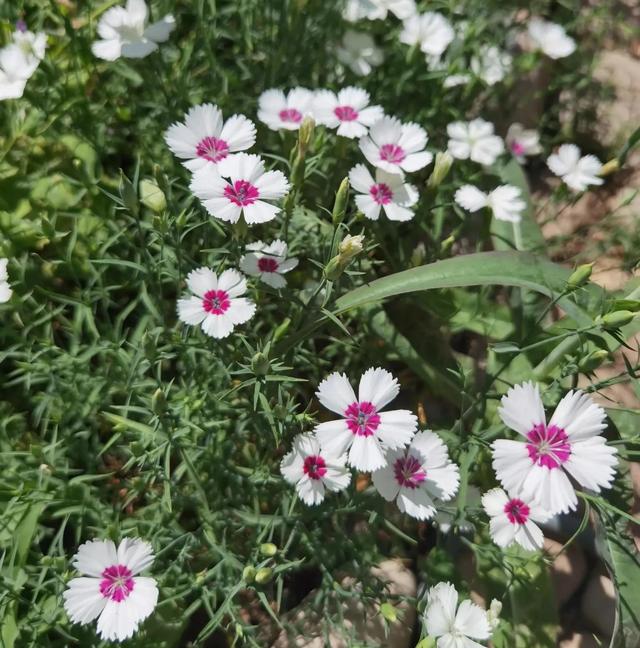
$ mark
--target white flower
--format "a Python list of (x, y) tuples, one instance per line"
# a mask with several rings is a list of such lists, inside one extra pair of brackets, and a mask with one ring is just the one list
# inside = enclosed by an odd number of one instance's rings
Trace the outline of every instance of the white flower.
[(323, 406), (340, 415), (341, 419), (318, 424), (315, 429), (317, 437), (324, 452), (339, 456), (349, 449), (348, 463), (359, 470), (374, 471), (385, 465), (385, 451), (389, 449), (398, 449), (409, 444), (417, 427), (417, 417), (407, 410), (380, 411), (399, 394), (399, 384), (389, 372), (380, 368), (371, 368), (361, 376), (357, 398), (346, 376), (337, 372), (330, 375), (320, 383), (316, 395)]
[(280, 240), (276, 240), (269, 244), (264, 244), (261, 240), (246, 246), (247, 253), (240, 259), (240, 267), (247, 275), (258, 276), (260, 280), (276, 289), (283, 288), (287, 282), (283, 275), (295, 268), (298, 264), (298, 258), (292, 257), (287, 259), (287, 244)]
[(504, 144), (502, 139), (494, 133), (494, 125), (480, 118), (467, 122), (452, 122), (447, 127), (447, 132), (449, 137), (448, 150), (457, 159), (469, 159), (483, 165), (492, 165), (504, 151)]
[(524, 437), (524, 441), (498, 440), (493, 443), (493, 467), (504, 488), (511, 496), (530, 501), (552, 514), (565, 513), (577, 507), (577, 497), (569, 476), (581, 486), (596, 492), (611, 486), (617, 461), (615, 448), (607, 445), (605, 439), (599, 434), (606, 426), (606, 412), (581, 391), (570, 391), (561, 399), (548, 425), (537, 385), (528, 382), (512, 387), (502, 399), (499, 414), (503, 423)]
[(490, 533), (493, 540), (499, 547), (506, 548), (516, 542), (525, 549), (531, 551), (542, 548), (544, 537), (542, 532), (535, 522), (544, 523), (549, 519), (550, 515), (540, 507), (529, 501), (524, 501), (520, 498), (510, 498), (502, 488), (493, 488), (482, 496), (482, 504), (486, 512), (490, 517)]
[(373, 220), (378, 220), (381, 208), (390, 220), (399, 221), (407, 221), (413, 219), (414, 213), (411, 208), (418, 200), (418, 193), (415, 187), (409, 184), (405, 184), (401, 175), (388, 173), (380, 168), (376, 169), (376, 176), (375, 181), (365, 164), (358, 164), (349, 171), (349, 180), (352, 187), (359, 193), (355, 198), (356, 205), (366, 218)]
[(27, 82), (39, 65), (45, 54), (46, 44), (46, 35), (42, 32), (35, 34), (29, 31), (19, 29), (12, 34), (13, 42), (0, 50), (0, 100), (20, 98), (23, 94)]
[(278, 89), (269, 89), (262, 93), (259, 98), (258, 118), (272, 130), (298, 130), (305, 116), (312, 114), (314, 93), (307, 89), (298, 87), (291, 90), (285, 95), (283, 91)]
[(491, 635), (491, 627), (485, 610), (468, 600), (463, 600), (458, 607), (458, 593), (454, 586), (447, 582), (441, 582), (429, 589), (424, 621), (428, 635), (433, 638), (437, 638), (437, 648), (482, 648), (475, 640), (487, 640)]
[(492, 631), (494, 631), (499, 626), (500, 622), (500, 615), (503, 607), (502, 602), (496, 599), (492, 599), (489, 609), (487, 612), (487, 618)]
[(317, 92), (314, 101), (314, 116), (319, 123), (331, 128), (337, 128), (337, 134), (349, 138), (358, 138), (366, 135), (368, 127), (382, 118), (384, 114), (382, 108), (376, 105), (369, 106), (370, 98), (368, 92), (356, 87), (348, 87), (339, 91), (338, 95), (328, 90), (321, 90)]
[(416, 7), (415, 0), (347, 0), (343, 15), (344, 19), (350, 22), (356, 22), (363, 19), (371, 20), (382, 19), (386, 19), (389, 11), (400, 20), (407, 18), (416, 12)]
[(352, 30), (347, 30), (344, 35), (340, 45), (336, 49), (336, 54), (339, 61), (350, 68), (357, 75), (362, 76), (366, 76), (370, 74), (373, 68), (381, 64), (384, 58), (382, 50), (375, 45), (375, 41), (369, 34)]
[(455, 35), (454, 31), (450, 23), (442, 14), (435, 12), (424, 12), (426, 13), (412, 15), (404, 21), (402, 31), (400, 35), (400, 41), (411, 46), (419, 45), (422, 52), (431, 57), (439, 57), (453, 40)]
[(138, 628), (139, 624), (151, 614), (157, 604), (158, 592), (155, 579), (137, 575), (155, 561), (151, 544), (139, 539), (124, 538), (117, 548), (111, 540), (92, 540), (81, 545), (73, 559), (73, 565), (83, 576), (71, 579), (63, 595), (65, 609), (72, 622), (85, 625), (98, 617), (97, 630), (102, 639), (109, 641), (122, 641), (131, 637)]
[(18, 29), (12, 35), (14, 45), (18, 47), (24, 56), (26, 61), (29, 72), (28, 76), (31, 76), (44, 58), (47, 44), (47, 38), (46, 34), (42, 32), (34, 33), (30, 31)]
[(388, 501), (395, 500), (400, 511), (420, 520), (431, 519), (436, 514), (435, 500), (446, 501), (451, 499), (457, 491), (459, 483), (459, 474), (458, 467), (450, 461), (446, 446), (438, 436), (430, 430), (416, 433), (408, 449), (388, 450), (386, 456), (386, 465), (372, 474), (373, 484), (382, 497)]
[(335, 492), (343, 490), (349, 485), (352, 476), (346, 467), (346, 455), (333, 456), (320, 449), (320, 444), (313, 434), (300, 434), (293, 440), (293, 449), (283, 459), (280, 466), (281, 473), (288, 482), (295, 485), (299, 497), (306, 504), (310, 506), (320, 504), (323, 500), (327, 489)]
[(528, 26), (528, 33), (536, 48), (541, 50), (548, 56), (553, 59), (558, 59), (566, 57), (572, 54), (576, 48), (576, 44), (574, 40), (566, 34), (564, 28), (560, 25), (549, 22), (536, 17), (530, 19)]
[(540, 145), (538, 132), (534, 129), (526, 129), (519, 123), (513, 123), (509, 128), (507, 132), (506, 139), (507, 146), (518, 162), (522, 164), (526, 161), (526, 157), (539, 154), (542, 150)]
[(8, 302), (12, 295), (12, 290), (8, 282), (8, 274), (7, 269), (8, 259), (4, 258), (0, 258), (0, 303), (4, 303)]
[(462, 85), (466, 85), (471, 78), (469, 74), (463, 73), (453, 74), (446, 76), (443, 82), (443, 88), (449, 88), (456, 87)]
[(263, 223), (274, 219), (281, 209), (267, 202), (282, 198), (289, 190), (289, 183), (282, 172), (275, 170), (265, 172), (263, 160), (257, 155), (239, 153), (222, 159), (216, 166), (208, 165), (196, 171), (190, 184), (190, 189), (200, 200), (209, 213), (217, 219), (236, 224), (242, 214), (247, 224)]
[(424, 150), (428, 140), (426, 130), (414, 123), (402, 124), (397, 118), (385, 116), (372, 125), (368, 135), (361, 138), (359, 144), (361, 150), (367, 160), (373, 165), (380, 168), (389, 173), (402, 175), (404, 171), (409, 172), (416, 171), (428, 165), (433, 157), (431, 153)]
[(464, 185), (455, 192), (455, 201), (464, 209), (472, 213), (486, 207), (491, 209), (496, 219), (515, 223), (520, 222), (522, 214), (526, 209), (526, 203), (519, 188), (511, 185), (501, 185), (488, 194), (471, 185)]
[(177, 301), (178, 316), (181, 321), (190, 325), (200, 325), (204, 333), (212, 337), (219, 339), (227, 337), (233, 330), (236, 325), (245, 323), (253, 317), (256, 307), (254, 303), (243, 296), (247, 289), (246, 281), (242, 274), (233, 269), (224, 270), (219, 276), (208, 267), (202, 267), (191, 272), (187, 277), (187, 287), (194, 295)]
[(231, 154), (248, 149), (255, 143), (256, 127), (246, 116), (235, 114), (224, 122), (221, 110), (214, 104), (206, 103), (192, 107), (186, 115), (184, 123), (176, 122), (167, 129), (164, 138), (169, 148), (175, 155), (183, 160), (182, 165), (193, 172), (212, 163), (216, 164)]
[(470, 66), (475, 75), (484, 81), (487, 85), (491, 86), (503, 80), (511, 68), (512, 61), (512, 57), (507, 53), (494, 46), (485, 46), (480, 49), (479, 54), (471, 59)]
[(148, 10), (145, 0), (127, 0), (126, 7), (113, 7), (107, 10), (100, 18), (97, 29), (100, 40), (95, 41), (92, 45), (93, 54), (99, 58), (110, 61), (114, 61), (121, 57), (130, 58), (143, 58), (158, 49), (158, 44), (167, 41), (175, 26), (175, 21), (172, 15), (167, 15), (161, 20), (147, 26)]
[(547, 160), (548, 167), (555, 175), (560, 177), (568, 187), (576, 191), (585, 191), (589, 185), (603, 185), (603, 179), (598, 176), (602, 169), (602, 165), (599, 159), (593, 155), (582, 156), (579, 148), (573, 144), (564, 144), (559, 147), (557, 153), (550, 155)]

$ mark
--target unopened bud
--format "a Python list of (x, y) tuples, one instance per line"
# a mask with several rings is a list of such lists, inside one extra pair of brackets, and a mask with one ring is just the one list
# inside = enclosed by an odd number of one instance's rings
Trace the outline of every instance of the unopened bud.
[(487, 619), (493, 631), (495, 630), (499, 624), (500, 619), (499, 619), (502, 609), (502, 602), (496, 599), (493, 599), (487, 612)]
[(420, 241), (416, 246), (412, 252), (410, 262), (412, 267), (416, 267), (424, 264), (426, 257), (426, 247), (424, 243)]
[(124, 173), (121, 170), (119, 190), (120, 196), (125, 207), (134, 215), (138, 215), (138, 197), (134, 186)]
[(166, 208), (167, 204), (165, 194), (155, 182), (151, 180), (145, 179), (139, 183), (139, 192), (141, 202), (148, 208), (157, 213), (162, 213)]
[(620, 310), (610, 313), (608, 313), (603, 316), (596, 318), (596, 323), (600, 323), (603, 328), (610, 329), (617, 329), (631, 322), (635, 318), (635, 313), (627, 310)]
[(600, 172), (597, 174), (601, 177), (604, 177), (613, 173), (617, 171), (620, 167), (620, 162), (616, 157), (606, 163), (602, 166)]
[(263, 376), (267, 374), (270, 368), (269, 358), (262, 352), (257, 352), (253, 357), (251, 363), (251, 368), (254, 374), (259, 376)]
[(396, 622), (398, 618), (396, 608), (391, 604), (385, 601), (380, 607), (380, 612), (383, 617), (388, 621), (392, 623)]
[(358, 255), (363, 251), (364, 235), (347, 235), (339, 245), (339, 255), (344, 261), (348, 262)]
[(242, 578), (246, 583), (251, 583), (255, 580), (256, 574), (256, 568), (251, 565), (247, 565), (243, 570), (242, 574)]
[(583, 373), (590, 373), (600, 366), (603, 362), (609, 356), (609, 352), (603, 349), (597, 349), (590, 353), (579, 362), (579, 370)]
[(349, 181), (346, 176), (341, 183), (336, 194), (332, 215), (332, 221), (334, 226), (339, 225), (344, 219), (348, 200), (349, 190)]
[(272, 579), (273, 571), (271, 568), (264, 567), (256, 571), (255, 577), (255, 581), (259, 584), (266, 584)]
[(310, 116), (305, 116), (299, 129), (298, 140), (298, 146), (301, 151), (305, 153), (309, 147), (313, 139), (315, 131), (315, 120)]
[(165, 395), (162, 389), (158, 388), (152, 396), (151, 403), (153, 413), (159, 416), (163, 414), (166, 410), (167, 403)]
[(441, 184), (448, 174), (453, 163), (453, 156), (447, 151), (446, 151), (436, 153), (434, 167), (431, 175), (428, 180), (427, 185), (429, 189), (435, 189)]
[(573, 291), (587, 283), (592, 273), (593, 263), (579, 265), (570, 276), (567, 281), (567, 289)]
[(272, 557), (278, 552), (278, 547), (273, 543), (262, 543), (259, 550), (261, 554), (267, 557)]

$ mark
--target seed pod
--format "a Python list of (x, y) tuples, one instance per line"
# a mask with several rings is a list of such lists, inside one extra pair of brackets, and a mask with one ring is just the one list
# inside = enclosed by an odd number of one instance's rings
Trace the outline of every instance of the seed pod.
[(256, 575), (256, 569), (252, 565), (248, 565), (243, 569), (242, 576), (243, 580), (248, 583), (252, 583), (255, 579)]
[(273, 557), (278, 551), (278, 547), (273, 543), (264, 543), (260, 545), (260, 553), (265, 556), (269, 557)]

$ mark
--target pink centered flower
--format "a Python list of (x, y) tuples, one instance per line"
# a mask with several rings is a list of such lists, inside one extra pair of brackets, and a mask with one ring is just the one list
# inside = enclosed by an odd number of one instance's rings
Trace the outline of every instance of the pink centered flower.
[(393, 193), (389, 186), (384, 183), (378, 183), (380, 184), (375, 184), (370, 188), (369, 192), (376, 203), (380, 205), (386, 205), (392, 202), (393, 197)]
[(287, 282), (284, 275), (297, 266), (299, 260), (295, 257), (287, 258), (288, 248), (286, 243), (278, 239), (268, 244), (258, 241), (245, 246), (247, 253), (241, 258), (240, 266), (243, 271), (250, 275), (259, 277), (261, 281), (277, 289), (285, 288)]
[(128, 597), (134, 587), (133, 572), (124, 565), (117, 564), (107, 567), (102, 573), (102, 579), (100, 582), (100, 591), (104, 597), (109, 598), (117, 602), (121, 602)]
[(530, 458), (539, 465), (544, 466), (550, 469), (558, 468), (567, 461), (571, 453), (571, 446), (568, 441), (568, 437), (564, 431), (554, 425), (538, 424), (526, 435), (530, 442), (526, 445)]
[(359, 112), (356, 110), (350, 106), (338, 106), (334, 109), (334, 113), (338, 119), (342, 122), (347, 122), (354, 121), (358, 118)]
[(374, 434), (378, 427), (381, 419), (376, 410), (375, 406), (370, 402), (353, 402), (345, 411), (346, 424), (354, 435), (363, 436), (370, 436)]
[(398, 458), (395, 462), (394, 467), (395, 478), (399, 485), (406, 488), (415, 489), (426, 479), (427, 475), (419, 459), (409, 453), (407, 456)]
[(257, 261), (257, 265), (260, 272), (269, 272), (271, 273), (276, 272), (279, 266), (278, 262), (275, 258), (269, 257), (260, 257)]
[(227, 292), (223, 290), (208, 290), (203, 297), (203, 307), (206, 312), (216, 315), (223, 314), (229, 307), (231, 303)]
[(196, 148), (196, 154), (201, 157), (211, 162), (217, 163), (228, 155), (229, 151), (229, 145), (223, 140), (215, 137), (207, 136), (199, 142)]
[(309, 476), (310, 479), (318, 480), (325, 476), (327, 472), (326, 462), (320, 455), (309, 455), (304, 459), (303, 468), (304, 473)]
[(224, 194), (230, 201), (239, 206), (244, 206), (253, 204), (259, 197), (260, 193), (257, 187), (245, 180), (237, 180), (231, 184), (227, 184), (224, 189)]
[(380, 159), (383, 161), (389, 162), (393, 164), (400, 164), (404, 160), (406, 156), (404, 151), (402, 147), (398, 145), (392, 144), (385, 144), (380, 147)]
[(520, 499), (515, 498), (509, 500), (504, 507), (504, 512), (507, 514), (508, 518), (512, 524), (525, 524), (530, 514), (530, 508)]
[(298, 124), (302, 121), (302, 113), (298, 110), (294, 108), (288, 108), (279, 111), (278, 115), (283, 122), (286, 122)]
[(525, 146), (519, 142), (514, 140), (511, 144), (511, 149), (513, 153), (517, 156), (521, 156), (525, 154), (526, 150)]
[(311, 114), (313, 105), (314, 93), (307, 89), (298, 87), (291, 90), (286, 94), (280, 89), (268, 89), (259, 96), (258, 118), (272, 130), (298, 130), (302, 124), (304, 116)]

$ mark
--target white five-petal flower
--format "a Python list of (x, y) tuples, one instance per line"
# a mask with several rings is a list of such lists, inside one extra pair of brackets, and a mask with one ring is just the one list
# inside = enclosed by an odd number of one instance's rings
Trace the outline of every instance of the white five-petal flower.
[(568, 392), (559, 403), (549, 423), (547, 423), (538, 387), (531, 382), (525, 382), (510, 389), (502, 399), (499, 414), (503, 423), (521, 435), (523, 440), (498, 440), (493, 443), (493, 467), (499, 480), (510, 495), (531, 502), (552, 514), (564, 513), (577, 508), (577, 497), (569, 476), (582, 487), (598, 492), (611, 486), (617, 462), (616, 449), (608, 445), (600, 433), (606, 426), (606, 412), (580, 390)]
[(337, 128), (337, 134), (349, 138), (358, 138), (366, 135), (368, 128), (383, 117), (384, 113), (381, 107), (376, 105), (369, 105), (370, 99), (369, 93), (359, 88), (351, 86), (340, 90), (337, 95), (329, 90), (321, 90), (316, 93), (313, 110), (315, 118), (319, 123), (331, 128)]
[(272, 130), (298, 130), (305, 116), (312, 114), (315, 94), (306, 88), (298, 87), (290, 90), (286, 95), (281, 89), (269, 89), (262, 93), (259, 98), (258, 118)]
[(456, 494), (459, 483), (459, 471), (457, 466), (450, 461), (446, 446), (438, 436), (431, 431), (422, 431), (415, 435), (409, 447), (405, 449), (388, 450), (386, 456), (386, 465), (372, 473), (373, 484), (382, 497), (388, 501), (395, 500), (400, 511), (420, 520), (432, 519), (436, 512), (436, 501), (448, 501)]
[(448, 150), (456, 159), (469, 159), (483, 165), (492, 165), (504, 151), (504, 143), (501, 137), (494, 134), (494, 125), (480, 118), (477, 118), (469, 122), (452, 122), (447, 127), (447, 132), (449, 137)]
[(98, 617), (97, 632), (106, 641), (122, 641), (133, 636), (141, 622), (151, 614), (157, 604), (158, 592), (155, 579), (137, 575), (153, 563), (154, 557), (151, 545), (143, 540), (124, 538), (117, 548), (111, 540), (92, 540), (81, 545), (73, 560), (73, 565), (83, 576), (71, 579), (63, 595), (65, 609), (73, 623), (87, 624)]
[(350, 22), (356, 22), (363, 19), (371, 20), (386, 19), (389, 11), (400, 20), (404, 20), (416, 12), (416, 7), (415, 0), (347, 0), (345, 8), (343, 12), (343, 17)]
[(376, 46), (373, 37), (364, 32), (359, 32), (352, 30), (347, 30), (344, 35), (340, 44), (336, 49), (336, 54), (339, 61), (348, 67), (358, 76), (366, 76), (370, 74), (373, 68), (378, 66), (382, 63), (384, 58), (382, 50)]
[(264, 162), (258, 155), (239, 153), (222, 159), (217, 165), (208, 165), (199, 169), (194, 173), (190, 186), (191, 191), (199, 198), (206, 209), (212, 216), (226, 222), (237, 223), (242, 214), (246, 223), (250, 225), (267, 222), (275, 218), (282, 209), (266, 201), (275, 201), (281, 199), (289, 189), (289, 183), (283, 173), (277, 170), (265, 171)]
[(415, 123), (402, 124), (399, 120), (393, 117), (386, 116), (372, 125), (368, 135), (361, 138), (359, 144), (361, 150), (367, 160), (373, 165), (391, 174), (401, 174), (416, 171), (426, 166), (432, 161), (433, 157), (431, 153), (425, 150), (428, 139), (426, 131)]
[(4, 258), (0, 258), (0, 303), (4, 303), (8, 302), (12, 295), (12, 290), (9, 285), (8, 280), (9, 279), (7, 269), (8, 259)]
[(375, 180), (364, 164), (358, 164), (349, 171), (349, 181), (351, 185), (358, 193), (355, 197), (356, 205), (366, 218), (373, 220), (378, 220), (381, 208), (390, 220), (397, 221), (407, 221), (413, 218), (414, 212), (411, 208), (418, 200), (418, 190), (412, 185), (405, 183), (402, 175), (389, 173), (380, 168), (376, 168), (376, 175)]
[(285, 287), (287, 282), (283, 275), (295, 268), (298, 264), (298, 259), (294, 257), (287, 258), (287, 244), (280, 240), (276, 240), (268, 245), (260, 241), (246, 245), (246, 254), (240, 259), (240, 267), (246, 274), (259, 277), (261, 281), (277, 289)]
[(479, 50), (478, 54), (471, 59), (470, 66), (475, 75), (484, 81), (487, 85), (491, 86), (503, 80), (510, 70), (512, 63), (512, 58), (510, 54), (501, 50), (495, 46), (484, 46)]
[(20, 98), (23, 94), (28, 80), (33, 74), (44, 57), (46, 46), (46, 34), (40, 32), (36, 34), (30, 31), (18, 29), (12, 35), (13, 42), (9, 44), (0, 50), (0, 100)]
[(512, 185), (502, 185), (487, 194), (473, 185), (464, 185), (455, 192), (455, 201), (464, 209), (472, 213), (486, 207), (491, 209), (496, 219), (515, 223), (520, 222), (523, 213), (526, 209), (526, 203), (519, 188)]
[(127, 0), (126, 7), (113, 7), (107, 10), (101, 17), (98, 24), (97, 30), (101, 40), (95, 41), (92, 46), (92, 50), (95, 56), (104, 60), (113, 61), (121, 57), (130, 58), (143, 58), (158, 49), (158, 44), (167, 41), (175, 26), (175, 21), (172, 15), (167, 15), (160, 21), (147, 25), (148, 15), (148, 9), (144, 0)]
[(534, 129), (526, 129), (518, 122), (512, 124), (509, 128), (505, 139), (508, 148), (521, 165), (526, 161), (526, 157), (539, 154), (542, 150), (538, 132)]
[(242, 296), (246, 293), (247, 287), (246, 281), (243, 275), (234, 269), (227, 269), (218, 276), (214, 271), (207, 267), (202, 267), (191, 272), (187, 277), (187, 286), (193, 295), (185, 298), (179, 299), (177, 303), (177, 310), (180, 321), (190, 325), (200, 325), (204, 333), (212, 337), (219, 339), (227, 337), (233, 330), (235, 326), (246, 322), (252, 318), (255, 313), (256, 307), (253, 302)]
[(400, 41), (411, 46), (419, 45), (421, 51), (429, 57), (440, 57), (455, 37), (455, 32), (449, 21), (441, 14), (437, 12), (426, 12), (421, 14), (415, 14), (404, 20), (403, 29), (400, 35)]
[(338, 420), (321, 423), (316, 426), (316, 434), (323, 451), (335, 456), (340, 455), (349, 449), (348, 464), (361, 471), (373, 471), (385, 466), (385, 451), (399, 449), (409, 444), (417, 428), (417, 417), (407, 410), (380, 411), (399, 394), (399, 384), (388, 371), (379, 368), (371, 368), (361, 376), (357, 398), (346, 376), (337, 372), (330, 375), (320, 383), (316, 395), (323, 406), (341, 416)]
[(599, 159), (593, 155), (582, 156), (579, 148), (573, 144), (562, 144), (557, 152), (548, 157), (547, 162), (549, 169), (563, 180), (568, 187), (575, 191), (584, 191), (591, 185), (601, 185), (605, 181), (598, 175), (602, 169), (602, 165)]
[(490, 519), (490, 533), (493, 540), (499, 547), (506, 548), (515, 542), (527, 550), (531, 551), (542, 548), (544, 539), (543, 533), (536, 523), (544, 523), (549, 519), (550, 515), (540, 507), (533, 503), (517, 497), (509, 497), (502, 488), (493, 488), (482, 496), (482, 504)]
[(574, 40), (566, 34), (565, 29), (560, 25), (546, 21), (537, 17), (532, 17), (528, 24), (528, 34), (535, 47), (543, 52), (552, 59), (558, 59), (566, 57), (572, 54), (576, 48), (576, 44)]
[(337, 492), (345, 489), (350, 483), (351, 475), (346, 466), (346, 454), (334, 456), (321, 449), (319, 442), (313, 434), (308, 433), (297, 435), (293, 441), (293, 448), (283, 459), (280, 466), (281, 473), (288, 482), (295, 485), (298, 495), (303, 502), (310, 506), (319, 504), (324, 500), (326, 490)]
[(167, 130), (164, 137), (169, 148), (182, 162), (185, 167), (193, 172), (210, 164), (216, 164), (231, 154), (249, 149), (255, 143), (256, 131), (255, 125), (246, 116), (235, 114), (224, 122), (221, 110), (214, 104), (206, 103), (192, 107), (185, 116), (185, 121), (172, 124)]
[(485, 610), (468, 600), (463, 600), (458, 606), (458, 593), (454, 586), (447, 582), (442, 582), (429, 589), (424, 622), (429, 637), (437, 638), (437, 648), (483, 648), (476, 640), (488, 640), (492, 633), (492, 628)]

